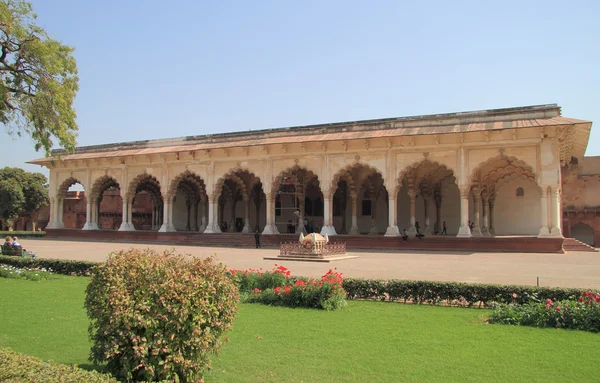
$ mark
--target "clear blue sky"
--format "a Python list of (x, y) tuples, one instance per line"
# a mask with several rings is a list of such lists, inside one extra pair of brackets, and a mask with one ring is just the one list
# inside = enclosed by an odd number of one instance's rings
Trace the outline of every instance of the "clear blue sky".
[[(498, 2), (428, 1), (419, 2), (385, 1), (141, 1), (34, 0), (33, 4), (40, 25), (61, 42), (75, 47), (81, 87), (75, 103), (80, 131), (78, 145), (85, 145), (332, 122), (556, 103), (562, 106), (563, 116), (595, 121), (586, 155), (600, 155), (600, 1), (502, 1)], [(39, 166), (24, 166), (25, 161), (40, 157), (27, 137), (12, 141), (3, 131), (2, 166), (18, 166), (39, 171)]]

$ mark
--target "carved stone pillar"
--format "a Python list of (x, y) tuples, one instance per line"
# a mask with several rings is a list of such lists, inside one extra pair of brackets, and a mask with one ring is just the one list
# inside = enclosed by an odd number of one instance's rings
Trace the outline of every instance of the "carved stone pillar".
[(204, 232), (207, 226), (208, 203), (208, 201), (204, 198), (206, 197), (202, 197), (199, 205), (200, 211), (200, 225), (199, 230), (202, 234)]
[(127, 198), (123, 198), (122, 215), (122, 222), (119, 228), (119, 231), (129, 231), (130, 229), (128, 223), (128, 206), (129, 206)]
[(548, 222), (548, 191), (546, 187), (542, 187), (542, 189), (540, 192), (540, 220), (541, 218), (540, 225), (541, 225), (540, 230), (538, 237), (546, 237), (550, 236), (550, 232)]
[[(97, 199), (93, 199), (91, 205), (91, 214), (92, 224), (98, 224), (98, 210), (99, 203)], [(63, 218), (64, 208), (61, 211), (61, 222), (64, 222)], [(64, 202), (63, 200), (63, 204), (64, 206)]]
[(57, 214), (58, 228), (63, 228), (65, 227), (64, 222), (64, 197), (59, 197), (61, 198), (58, 198)]
[(400, 234), (397, 224), (397, 215), (396, 202), (396, 198), (392, 197), (388, 194), (388, 203), (389, 201), (388, 210), (388, 226), (386, 230), (385, 236), (399, 236)]
[(176, 231), (172, 223), (173, 198), (168, 195), (164, 203), (163, 212), (163, 223), (158, 232), (172, 232)]
[(250, 231), (250, 221), (249, 214), (250, 206), (249, 208), (250, 202), (249, 198), (244, 201), (244, 225), (242, 231), (242, 233), (249, 233)]
[(215, 216), (217, 212), (218, 206), (218, 199), (216, 202), (214, 197), (208, 196), (208, 221), (204, 233), (221, 233), (220, 225), (216, 221)]
[(406, 232), (410, 235), (415, 235), (417, 234), (416, 225), (415, 227), (416, 221), (416, 199), (417, 191), (413, 188), (409, 187), (407, 191), (410, 201), (410, 226), (408, 231)]
[(92, 212), (93, 208), (91, 199), (87, 199), (86, 202), (86, 222), (82, 230), (98, 230), (98, 224), (93, 221)]
[(481, 219), (480, 221), (482, 203), (481, 200), (481, 190), (477, 188), (473, 188), (474, 214), (472, 236), (482, 236), (481, 227)]
[(379, 231), (376, 224), (377, 218), (377, 196), (375, 196), (375, 197), (371, 199), (371, 226), (370, 230), (368, 234), (371, 235), (379, 235)]
[(57, 228), (56, 215), (56, 209), (57, 201), (56, 203), (57, 198), (53, 197), (49, 197), (50, 208), (49, 217), (49, 221), (46, 227), (46, 228), (51, 229), (55, 229)]
[(352, 211), (351, 226), (350, 231), (347, 233), (350, 235), (359, 235), (360, 233), (358, 229), (357, 222), (357, 197), (356, 193), (351, 193), (351, 213)]
[(486, 191), (482, 191), (481, 196), (481, 197), (483, 204), (483, 221), (482, 228), (481, 232), (483, 236), (490, 236), (489, 229), (489, 195)]
[(333, 204), (332, 206), (330, 195), (324, 195), (323, 199), (324, 205), (324, 223), (320, 233), (322, 235), (334, 236), (337, 235), (335, 228), (332, 223), (333, 209)]
[(266, 224), (262, 234), (280, 234), (275, 224), (274, 216), (275, 210), (275, 202), (273, 197), (271, 193), (266, 193)]
[(468, 224), (469, 222), (469, 199), (470, 189), (467, 185), (459, 188), (460, 189), (461, 215), (461, 219), (460, 228), (457, 237), (471, 237), (472, 235), (471, 231)]
[(550, 200), (552, 219), (552, 227), (550, 232), (550, 236), (555, 237), (563, 237), (561, 230), (561, 226), (562, 212), (560, 201), (560, 194), (559, 185), (551, 186), (551, 202)]
[(133, 202), (134, 198), (132, 198), (129, 200), (128, 211), (128, 217), (127, 221), (129, 228), (130, 231), (135, 231), (135, 227), (133, 223)]
[(431, 236), (432, 234), (431, 229), (431, 225), (429, 215), (429, 209), (428, 209), (430, 202), (431, 198), (431, 194), (427, 191), (422, 193), (423, 200), (424, 204), (424, 225), (423, 234), (427, 236)]

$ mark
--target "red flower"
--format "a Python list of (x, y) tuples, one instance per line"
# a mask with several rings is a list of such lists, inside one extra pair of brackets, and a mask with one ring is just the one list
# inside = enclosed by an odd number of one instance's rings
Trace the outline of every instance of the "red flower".
[(556, 309), (556, 311), (561, 311), (561, 310), (560, 306), (557, 306)]

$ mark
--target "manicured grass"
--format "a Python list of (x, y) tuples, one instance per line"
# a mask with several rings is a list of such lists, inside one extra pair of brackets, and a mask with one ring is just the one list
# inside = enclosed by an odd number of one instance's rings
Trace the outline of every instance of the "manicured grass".
[(85, 297), (85, 288), (89, 282), (89, 278), (79, 277), (71, 277), (56, 275), (50, 280), (43, 280), (38, 282), (0, 278), (0, 347), (9, 347), (14, 350), (44, 359), (69, 364), (86, 364), (90, 348), (87, 329), (89, 323), (83, 306)]
[[(600, 351), (600, 335), (584, 332), (491, 325), (483, 323), (488, 311), (474, 309), (416, 306), (388, 303), (351, 301), (345, 310), (334, 312), (268, 307), (260, 305), (242, 305), (228, 342), (214, 360), (214, 371), (207, 376), (207, 382), (419, 382), (427, 381), (454, 382), (598, 382), (596, 361)], [(62, 277), (56, 280), (36, 282), (0, 279), (0, 347), (7, 346), (21, 352), (64, 363), (87, 364), (89, 345), (87, 338), (87, 321), (83, 308), (84, 290), (88, 278)]]

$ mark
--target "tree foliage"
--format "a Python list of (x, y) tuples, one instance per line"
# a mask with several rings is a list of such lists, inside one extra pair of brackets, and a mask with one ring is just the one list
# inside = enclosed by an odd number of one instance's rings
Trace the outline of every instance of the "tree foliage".
[(13, 219), (25, 212), (32, 212), (44, 206), (48, 203), (48, 187), (46, 177), (40, 173), (31, 173), (19, 168), (13, 168), (5, 167), (0, 170), (0, 216), (5, 219)]
[(33, 12), (31, 4), (22, 0), (0, 0), (0, 120), (7, 128), (9, 132), (17, 135), (28, 134), (33, 138), (36, 150), (44, 149), (49, 156), (53, 143), (53, 138), (58, 139), (59, 144), (68, 151), (74, 151), (77, 129), (76, 114), (73, 108), (73, 103), (78, 87), (77, 69), (75, 60), (71, 55), (74, 49), (50, 38), (45, 31), (34, 23), (37, 17)]

